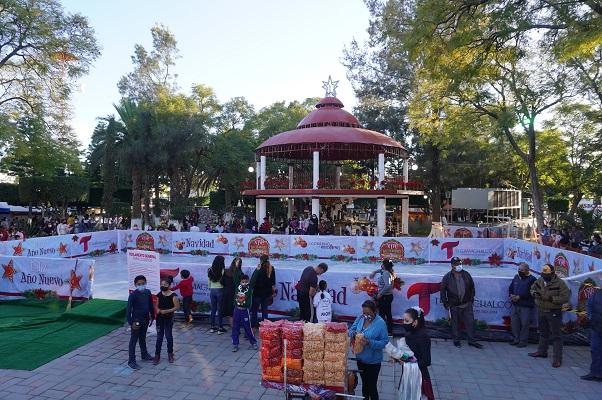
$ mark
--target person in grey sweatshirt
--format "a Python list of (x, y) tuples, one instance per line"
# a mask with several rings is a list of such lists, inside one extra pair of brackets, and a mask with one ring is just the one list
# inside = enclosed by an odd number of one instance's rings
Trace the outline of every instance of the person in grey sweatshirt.
[(370, 277), (372, 280), (378, 273), (378, 291), (375, 298), (379, 310), (379, 314), (386, 322), (388, 333), (392, 335), (392, 326), (393, 322), (392, 315), (393, 290), (395, 275), (393, 268), (393, 263), (389, 258), (384, 258), (382, 263), (381, 268), (371, 273)]

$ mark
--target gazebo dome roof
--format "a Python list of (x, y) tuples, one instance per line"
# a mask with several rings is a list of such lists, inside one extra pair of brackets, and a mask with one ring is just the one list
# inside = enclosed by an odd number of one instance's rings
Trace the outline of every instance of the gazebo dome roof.
[(390, 137), (381, 133), (363, 128), (357, 119), (351, 114), (343, 109), (343, 103), (335, 97), (325, 97), (320, 100), (313, 111), (308, 114), (298, 125), (296, 129), (278, 134), (266, 140), (256, 150), (257, 156), (266, 156), (275, 158), (298, 159), (311, 159), (313, 151), (320, 150), (320, 158), (324, 160), (361, 160), (375, 158), (381, 153), (398, 158), (404, 157), (407, 153), (406, 149), (399, 143)]

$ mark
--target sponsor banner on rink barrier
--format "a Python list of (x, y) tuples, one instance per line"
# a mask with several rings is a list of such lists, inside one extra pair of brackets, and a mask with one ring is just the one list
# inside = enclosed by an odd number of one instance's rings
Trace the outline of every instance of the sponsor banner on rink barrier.
[(357, 257), (360, 262), (379, 262), (386, 257), (397, 263), (417, 265), (427, 263), (428, 261), (429, 248), (430, 242), (428, 238), (396, 237), (357, 237)]
[(283, 235), (238, 234), (225, 234), (228, 241), (230, 255), (242, 257), (258, 257), (264, 254), (268, 254), (275, 259), (287, 259), (290, 255), (290, 244), (291, 236)]
[(172, 232), (171, 237), (171, 249), (172, 253), (177, 254), (201, 255), (216, 254), (228, 254), (229, 240), (225, 234), (217, 234), (201, 232)]
[(91, 297), (94, 268), (94, 260), (48, 258), (36, 257), (22, 257), (0, 256), (0, 263), (2, 275), (0, 279), (0, 297), (21, 297), (43, 299), (60, 297), (65, 298), (71, 296), (75, 299), (87, 299)]
[(151, 251), (155, 251), (164, 254), (170, 253), (172, 244), (172, 232), (168, 231), (148, 231), (131, 230), (127, 231), (119, 231), (119, 247), (122, 252), (128, 249), (134, 249)]
[(484, 227), (460, 226), (448, 225), (444, 225), (443, 228), (445, 237), (452, 238), (488, 238), (488, 228)]
[(294, 258), (302, 260), (325, 259), (331, 259), (341, 261), (352, 261), (356, 259), (357, 255), (357, 237), (349, 236), (331, 236), (309, 235), (290, 235), (285, 237), (290, 240), (290, 256)]
[(429, 253), (429, 263), (448, 263), (454, 257), (459, 257), (465, 265), (475, 265), (488, 264), (493, 267), (498, 266), (504, 263), (504, 239), (464, 239), (436, 238), (430, 240)]

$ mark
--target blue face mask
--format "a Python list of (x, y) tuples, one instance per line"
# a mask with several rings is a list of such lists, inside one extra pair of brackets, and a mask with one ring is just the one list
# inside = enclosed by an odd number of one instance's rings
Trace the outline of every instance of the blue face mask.
[(455, 270), (456, 272), (460, 272), (464, 269), (463, 268), (461, 264), (456, 266), (455, 265)]
[(372, 315), (364, 314), (363, 315), (364, 319), (368, 321), (374, 320), (373, 319), (374, 317)]
[(136, 290), (140, 291), (144, 291), (146, 289), (146, 285), (137, 285), (136, 288)]

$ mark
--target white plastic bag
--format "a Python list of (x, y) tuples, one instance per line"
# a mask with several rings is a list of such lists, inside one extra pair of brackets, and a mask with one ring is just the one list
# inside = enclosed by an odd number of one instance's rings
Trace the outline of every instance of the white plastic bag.
[[(421, 400), (422, 395), (421, 394), (422, 376), (417, 362), (413, 362), (403, 362), (401, 365), (401, 375), (398, 381), (394, 380), (396, 388), (396, 400)], [(407, 345), (404, 338), (400, 338), (396, 345), (390, 342), (386, 345), (385, 350), (388, 355), (397, 360), (412, 358), (414, 354)]]

